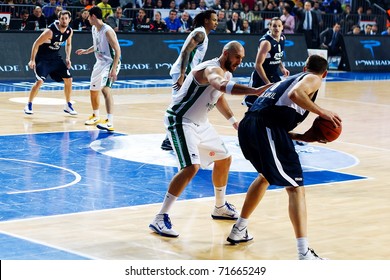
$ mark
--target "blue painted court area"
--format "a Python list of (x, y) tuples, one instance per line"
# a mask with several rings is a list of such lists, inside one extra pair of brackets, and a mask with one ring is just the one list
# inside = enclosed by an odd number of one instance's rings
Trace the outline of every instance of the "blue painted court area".
[[(156, 158), (160, 159), (160, 164), (150, 163), (147, 156), (140, 161), (132, 161), (125, 157), (125, 148), (116, 152), (124, 155), (124, 158), (106, 155), (108, 143), (124, 137), (120, 134), (109, 134), (97, 131), (82, 131), (5, 136), (0, 136), (0, 173), (2, 184), (0, 191), (0, 221), (5, 221), (71, 213), (149, 204), (161, 202), (166, 191), (170, 180), (176, 172), (176, 167), (165, 164), (175, 157), (168, 152), (160, 151), (166, 155), (167, 159), (162, 158), (157, 154)], [(362, 177), (319, 168), (312, 168), (307, 158), (309, 153), (302, 153), (306, 158), (304, 160), (306, 185), (362, 179)], [(206, 170), (200, 170), (200, 172), (186, 189), (180, 199), (191, 199), (214, 196), (211, 182), (211, 170)], [(256, 173), (251, 170), (236, 171), (233, 163), (229, 181), (228, 194), (244, 193), (252, 180), (256, 177)], [(127, 138), (129, 145), (135, 147), (140, 143), (147, 144), (146, 140), (141, 142)], [(332, 152), (334, 157), (346, 157), (341, 153), (336, 153)], [(354, 158), (345, 161), (346, 165), (353, 164)], [(337, 161), (337, 158), (328, 158), (327, 161)], [(313, 154), (313, 167), (316, 160)], [(144, 151), (152, 148), (145, 146)], [(162, 135), (156, 139), (164, 139)], [(158, 145), (156, 150), (160, 150)]]

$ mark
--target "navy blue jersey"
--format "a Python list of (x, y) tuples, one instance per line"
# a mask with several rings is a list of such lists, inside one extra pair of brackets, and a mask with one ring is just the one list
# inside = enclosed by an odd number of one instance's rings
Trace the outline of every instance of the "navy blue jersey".
[[(264, 40), (269, 41), (271, 45), (271, 49), (267, 54), (262, 66), (268, 79), (271, 83), (275, 83), (280, 81), (281, 79), (278, 72), (279, 65), (281, 64), (284, 53), (285, 40), (285, 36), (282, 34), (278, 43), (268, 32), (259, 40), (259, 46)], [(259, 87), (265, 85), (265, 83), (262, 79), (258, 74), (256, 70), (254, 70), (251, 75), (249, 86), (254, 87)], [(244, 101), (246, 105), (250, 108), (255, 100), (257, 96), (246, 96)]]
[(59, 29), (58, 25), (60, 21), (56, 21), (51, 24), (48, 28), (52, 31), (53, 35), (50, 41), (50, 43), (44, 43), (40, 46), (38, 50), (37, 57), (39, 59), (43, 59), (47, 60), (54, 59), (60, 56), (59, 51), (61, 47), (61, 46), (69, 37), (71, 35), (72, 29), (68, 26), (66, 30), (62, 33)]
[[(304, 72), (289, 77), (275, 84), (269, 88), (260, 96), (256, 99), (249, 111), (252, 112), (256, 112), (265, 117), (265, 124), (268, 126), (279, 126), (284, 128), (288, 131), (293, 129), (306, 118), (309, 112), (295, 104), (288, 96), (288, 94), (294, 86), (309, 73)], [(312, 95), (312, 100), (315, 100), (318, 90)]]
[[(278, 70), (279, 66), (282, 62), (283, 54), (284, 56), (285, 36), (282, 34), (278, 43), (269, 33), (266, 33), (259, 41), (259, 45), (264, 41), (268, 41), (271, 45), (271, 49), (267, 54), (262, 66), (270, 82), (275, 82), (280, 81)], [(265, 84), (258, 74), (256, 70), (252, 73), (252, 86), (257, 87), (261, 86)]]

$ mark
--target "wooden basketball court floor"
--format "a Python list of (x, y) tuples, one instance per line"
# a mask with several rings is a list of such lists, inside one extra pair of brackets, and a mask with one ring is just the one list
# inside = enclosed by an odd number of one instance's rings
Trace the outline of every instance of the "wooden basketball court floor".
[[(61, 90), (44, 90), (40, 92), (32, 116), (24, 115), (23, 109), (28, 93), (27, 88), (4, 89), (0, 94), (1, 110), (0, 142), (1, 146), (0, 237), (0, 259), (34, 259), (177, 260), (296, 260), (295, 240), (287, 211), (287, 193), (282, 189), (269, 190), (250, 220), (249, 231), (254, 237), (254, 241), (234, 246), (227, 245), (226, 238), (232, 226), (232, 222), (211, 220), (210, 214), (213, 204), (212, 187), (207, 173), (201, 173), (184, 194), (182, 199), (175, 204), (170, 215), (175, 228), (181, 235), (175, 239), (160, 237), (149, 230), (148, 225), (159, 209), (168, 184), (175, 171), (172, 166), (166, 165), (164, 152), (159, 151), (154, 158), (158, 168), (144, 162), (135, 164), (133, 159), (118, 161), (101, 151), (94, 153), (91, 143), (103, 143), (103, 150), (116, 145), (105, 142), (112, 137), (120, 137), (125, 142), (135, 135), (145, 136), (134, 153), (142, 155), (151, 150), (157, 151), (159, 147), (148, 146), (151, 142), (158, 146), (164, 137), (163, 114), (170, 101), (170, 87), (125, 87), (113, 89), (115, 101), (115, 135), (110, 135), (83, 124), (91, 113), (88, 88), (73, 91), (74, 108), (80, 113), (74, 117), (65, 115), (56, 100), (64, 98)], [(331, 78), (323, 85), (317, 103), (324, 107), (338, 112), (343, 120), (343, 133), (336, 142), (325, 144), (312, 144), (306, 147), (312, 150), (319, 150), (315, 161), (328, 163), (326, 169), (344, 174), (356, 175), (358, 179), (327, 181), (313, 184), (306, 189), (308, 213), (309, 239), (311, 245), (321, 256), (335, 260), (390, 260), (390, 185), (389, 181), (390, 153), (390, 113), (389, 74), (374, 73), (354, 76), (348, 73), (340, 78)], [(236, 171), (232, 176), (228, 200), (240, 210), (244, 199), (245, 191), (255, 173)], [(216, 110), (210, 113), (210, 119), (221, 135), (235, 139), (236, 132)], [(241, 118), (245, 111), (240, 97), (227, 96), (236, 117)], [(315, 116), (311, 116), (296, 129), (302, 131), (308, 128)], [(355, 160), (339, 169), (341, 159), (346, 155)], [(64, 188), (51, 188), (57, 180)], [(70, 179), (64, 170), (74, 171)], [(102, 101), (101, 113), (106, 113)], [(69, 179), (72, 183), (64, 187)]]

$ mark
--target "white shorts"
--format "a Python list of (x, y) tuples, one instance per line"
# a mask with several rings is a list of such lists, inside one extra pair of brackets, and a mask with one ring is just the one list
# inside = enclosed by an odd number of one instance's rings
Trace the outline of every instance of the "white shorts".
[[(102, 63), (104, 62), (97, 61), (95, 64), (91, 75), (90, 90), (94, 91), (98, 91), (105, 87), (112, 87), (113, 81), (108, 77), (111, 70), (112, 64)], [(116, 73), (118, 74), (120, 69), (120, 62), (119, 62)]]
[(164, 121), (169, 139), (175, 152), (180, 169), (193, 164), (200, 164), (201, 168), (205, 168), (217, 160), (227, 159), (230, 155), (230, 154), (221, 138), (219, 136), (217, 132), (209, 122), (199, 125), (189, 122), (183, 122), (183, 124), (177, 124), (170, 122), (168, 115), (165, 115)]

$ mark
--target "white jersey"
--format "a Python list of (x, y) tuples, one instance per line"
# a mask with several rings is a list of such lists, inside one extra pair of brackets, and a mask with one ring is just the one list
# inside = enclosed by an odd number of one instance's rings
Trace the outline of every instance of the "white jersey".
[[(217, 90), (208, 83), (206, 84), (199, 84), (197, 80), (193, 77), (193, 72), (204, 69), (210, 66), (220, 67), (220, 63), (217, 57), (216, 59), (205, 61), (194, 68), (192, 72), (188, 75), (179, 91), (173, 96), (171, 104), (167, 110), (167, 114), (175, 117), (176, 121), (181, 122), (190, 122), (199, 125), (208, 121), (207, 113), (214, 108), (218, 100), (223, 93)], [(229, 72), (225, 72), (225, 78), (229, 80), (233, 75)]]
[(94, 51), (97, 62), (105, 63), (110, 64), (112, 63), (115, 55), (115, 51), (114, 50), (110, 45), (107, 39), (106, 32), (110, 31), (109, 30), (113, 31), (114, 36), (116, 36), (115, 32), (114, 31), (109, 25), (105, 24), (103, 24), (102, 28), (98, 31), (96, 27), (92, 25), (92, 31), (93, 43)]
[[(205, 28), (202, 26), (194, 29), (187, 37), (185, 41), (181, 50), (182, 51), (183, 51), (193, 37), (195, 33), (199, 32), (203, 32), (205, 35), (204, 41), (200, 44), (191, 52), (186, 70), (186, 74), (190, 73), (191, 70), (200, 63), (202, 62), (205, 56), (208, 46), (208, 37)], [(180, 54), (179, 56), (173, 65), (170, 71), (170, 76), (174, 75), (175, 74), (180, 74), (181, 63)]]

